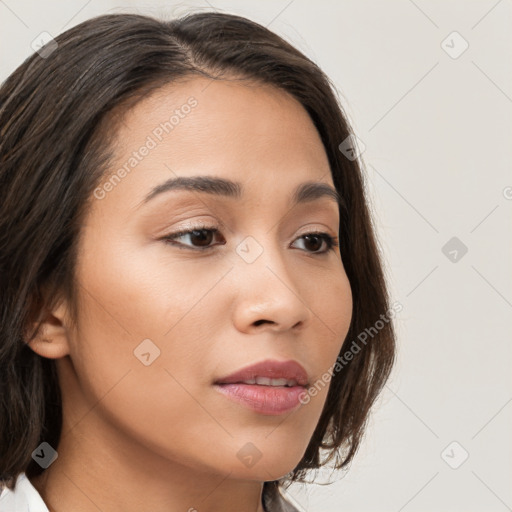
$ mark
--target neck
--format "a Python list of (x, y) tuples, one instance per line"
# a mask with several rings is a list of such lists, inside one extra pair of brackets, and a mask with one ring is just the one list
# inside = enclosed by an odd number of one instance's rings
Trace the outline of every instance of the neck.
[(132, 438), (126, 440), (120, 431), (113, 428), (106, 430), (103, 423), (100, 430), (95, 422), (99, 421), (93, 410), (73, 427), (64, 420), (63, 433), (59, 443), (57, 459), (40, 475), (29, 479), (41, 496), (50, 512), (96, 512), (103, 509), (112, 512), (138, 512), (145, 509), (154, 512), (212, 512), (220, 510), (227, 512), (265, 512), (262, 503), (263, 482), (238, 479), (204, 468), (196, 468), (173, 460), (171, 456), (165, 457), (138, 443)]

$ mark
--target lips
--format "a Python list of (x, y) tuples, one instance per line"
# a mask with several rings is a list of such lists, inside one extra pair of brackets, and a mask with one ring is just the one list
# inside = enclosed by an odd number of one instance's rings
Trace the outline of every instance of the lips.
[(306, 370), (298, 362), (291, 360), (285, 361), (267, 360), (245, 367), (231, 374), (214, 381), (216, 385), (241, 383), (270, 386), (287, 386), (292, 387), (297, 385), (304, 387), (308, 385), (308, 376)]
[(214, 388), (232, 401), (260, 414), (274, 416), (293, 411), (301, 405), (301, 397), (305, 392), (305, 388), (308, 384), (308, 375), (306, 371), (298, 362), (291, 360), (286, 361), (266, 360), (243, 368), (214, 382)]

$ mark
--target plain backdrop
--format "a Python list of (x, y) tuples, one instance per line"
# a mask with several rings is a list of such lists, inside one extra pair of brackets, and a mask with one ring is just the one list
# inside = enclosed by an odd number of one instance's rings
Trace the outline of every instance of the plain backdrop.
[(374, 410), (363, 444), (347, 473), (318, 472), (318, 484), (294, 485), (287, 494), (300, 510), (329, 512), (340, 511), (418, 512), (423, 511), (512, 511), (512, 356), (512, 170), (512, 4), (511, 0), (451, 1), (402, 0), (384, 1), (309, 1), (299, 0), (265, 1), (159, 2), (78, 0), (56, 1), (0, 0), (0, 79), (5, 79), (32, 51), (31, 44), (43, 31), (56, 35), (86, 19), (99, 14), (123, 12), (175, 16), (194, 11), (222, 10), (251, 18), (283, 36), (321, 66), (335, 83), (341, 102), (364, 149), (365, 178), (393, 298), (404, 306), (396, 319), (399, 348), (397, 365)]

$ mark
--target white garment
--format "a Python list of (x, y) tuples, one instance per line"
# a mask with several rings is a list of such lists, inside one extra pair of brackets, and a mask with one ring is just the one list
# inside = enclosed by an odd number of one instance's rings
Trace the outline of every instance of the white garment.
[(50, 512), (38, 492), (24, 473), (20, 473), (16, 481), (15, 490), (12, 491), (6, 487), (2, 491), (0, 495), (0, 512)]

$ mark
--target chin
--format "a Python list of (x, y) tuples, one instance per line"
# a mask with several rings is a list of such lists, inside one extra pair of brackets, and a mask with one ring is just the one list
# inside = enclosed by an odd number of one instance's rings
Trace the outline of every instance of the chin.
[(244, 479), (262, 481), (277, 480), (283, 477), (292, 471), (299, 463), (302, 458), (305, 449), (296, 449), (301, 447), (299, 441), (289, 448), (283, 443), (276, 446), (272, 443), (263, 441), (245, 442), (239, 449), (237, 445), (235, 452), (235, 460), (225, 468), (227, 471)]

